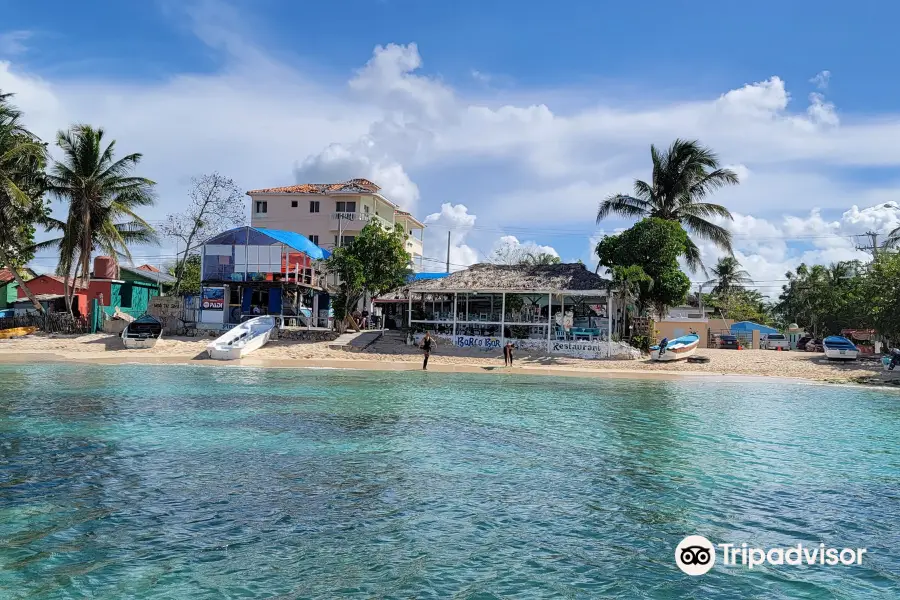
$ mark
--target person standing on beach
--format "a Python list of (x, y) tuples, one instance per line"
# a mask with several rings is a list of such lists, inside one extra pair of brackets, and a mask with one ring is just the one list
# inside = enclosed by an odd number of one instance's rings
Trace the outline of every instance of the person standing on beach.
[(505, 366), (513, 366), (513, 353), (514, 347), (510, 341), (507, 342), (503, 349), (504, 353), (504, 358)]
[(435, 340), (431, 337), (430, 332), (426, 331), (425, 335), (422, 341), (421, 347), (424, 351), (424, 355), (423, 370), (427, 370), (427, 366), (430, 354), (435, 344)]

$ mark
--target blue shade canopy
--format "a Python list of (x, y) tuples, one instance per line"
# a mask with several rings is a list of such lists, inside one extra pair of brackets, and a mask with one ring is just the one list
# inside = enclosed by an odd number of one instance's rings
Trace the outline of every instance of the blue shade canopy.
[(321, 248), (302, 235), (294, 232), (272, 229), (248, 227), (244, 226), (232, 229), (217, 235), (204, 242), (208, 245), (219, 244), (226, 244), (239, 245), (248, 243), (252, 245), (267, 245), (276, 242), (282, 243), (297, 251), (305, 253), (314, 260), (322, 260), (330, 256), (330, 252)]
[(258, 231), (294, 249), (305, 253), (312, 258), (316, 260), (322, 260), (330, 256), (330, 253), (313, 243), (307, 238), (301, 234), (288, 231), (263, 228), (254, 228)]
[(430, 280), (443, 278), (448, 276), (450, 273), (415, 273), (410, 277), (409, 281), (413, 281)]
[(762, 334), (773, 334), (780, 333), (777, 329), (750, 321), (743, 321), (732, 324), (729, 330), (733, 333), (738, 332), (751, 332), (755, 330), (759, 331)]

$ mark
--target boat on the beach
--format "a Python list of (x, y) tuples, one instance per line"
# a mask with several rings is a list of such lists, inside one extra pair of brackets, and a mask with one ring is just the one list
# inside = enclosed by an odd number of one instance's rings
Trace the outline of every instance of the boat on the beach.
[(858, 347), (845, 337), (837, 336), (828, 336), (821, 342), (826, 356), (829, 360), (856, 360), (859, 352)]
[(36, 327), (20, 327), (16, 328), (12, 328), (0, 330), (0, 339), (9, 339), (23, 336), (31, 334), (37, 331), (39, 329)]
[(145, 349), (154, 347), (157, 342), (162, 337), (163, 325), (159, 320), (149, 315), (144, 315), (128, 324), (122, 332), (121, 336), (126, 349)]
[(276, 325), (276, 319), (271, 316), (261, 316), (249, 320), (233, 328), (209, 344), (206, 348), (210, 358), (218, 360), (233, 360), (241, 358), (260, 348), (268, 342)]
[(689, 334), (670, 340), (663, 348), (659, 345), (650, 346), (650, 351), (651, 359), (655, 361), (673, 361), (686, 358), (694, 354), (699, 344), (699, 335), (695, 334)]

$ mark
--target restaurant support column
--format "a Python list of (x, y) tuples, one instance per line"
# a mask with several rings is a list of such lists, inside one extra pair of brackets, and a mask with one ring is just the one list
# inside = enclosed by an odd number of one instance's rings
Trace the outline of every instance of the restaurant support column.
[(607, 295), (607, 318), (608, 322), (607, 351), (607, 357), (609, 358), (611, 355), (612, 329), (612, 293), (610, 290)]
[(453, 328), (452, 333), (455, 338), (457, 331), (457, 310), (458, 292), (454, 292), (453, 309)]
[(408, 328), (411, 334), (411, 327), (412, 305), (412, 299), (413, 293), (410, 289), (409, 293), (408, 310)]
[(501, 326), (500, 334), (501, 340), (501, 345), (505, 347), (505, 298), (506, 294), (503, 291), (501, 298), (501, 320), (500, 318)]
[(548, 294), (548, 322), (547, 345), (547, 351), (549, 355), (551, 348), (551, 341), (552, 319), (552, 292)]

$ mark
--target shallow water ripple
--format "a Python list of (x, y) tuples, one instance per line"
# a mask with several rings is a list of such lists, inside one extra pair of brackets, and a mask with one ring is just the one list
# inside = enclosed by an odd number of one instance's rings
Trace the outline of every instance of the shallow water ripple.
[[(893, 598), (900, 585), (900, 395), (863, 389), (779, 384), (560, 379), (531, 377), (134, 366), (0, 366), (0, 598), (581, 598)], [(693, 532), (717, 541), (768, 547), (823, 543), (869, 549), (865, 563), (851, 567), (717, 568), (699, 579), (682, 575), (673, 562), (674, 546)]]

